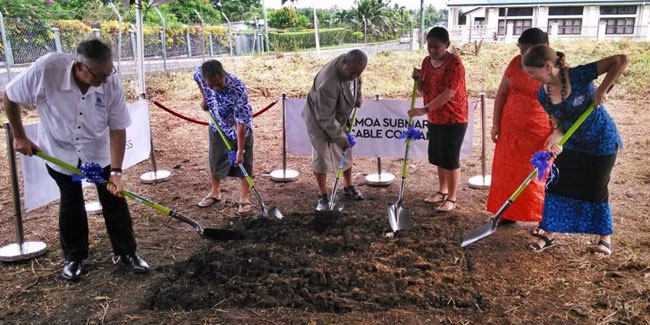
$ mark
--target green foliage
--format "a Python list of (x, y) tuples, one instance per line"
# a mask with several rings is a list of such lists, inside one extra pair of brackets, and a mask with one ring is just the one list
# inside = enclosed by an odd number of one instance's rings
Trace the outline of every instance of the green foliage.
[(76, 49), (78, 43), (91, 37), (92, 33), (92, 27), (79, 20), (58, 20), (50, 22), (50, 26), (58, 28), (60, 33), (61, 43), (64, 52), (73, 52), (74, 49)]
[[(316, 46), (315, 39), (315, 30), (306, 30), (308, 31), (296, 32), (273, 32), (269, 33), (269, 40), (271, 47), (274, 51), (279, 51), (283, 52), (288, 51), (294, 51), (298, 49), (314, 47)], [(343, 28), (334, 28), (330, 29), (319, 29), (319, 41), (321, 46), (324, 46), (341, 44), (345, 38), (346, 34), (346, 30)]]
[(268, 20), (269, 26), (277, 28), (295, 28), (304, 27), (309, 24), (307, 17), (298, 14), (294, 8), (285, 7), (279, 10), (275, 10), (268, 12)]
[(223, 6), (221, 10), (231, 21), (246, 21), (254, 19), (254, 17), (262, 18), (262, 8), (260, 0), (229, 0), (227, 1), (222, 1)]
[(377, 36), (384, 34), (395, 35), (397, 32), (399, 18), (397, 12), (389, 7), (390, 0), (385, 2), (382, 0), (361, 0), (357, 2), (357, 6), (353, 10), (351, 15), (350, 22), (355, 29), (359, 31), (364, 31), (364, 25), (367, 33)]
[[(171, 15), (175, 17), (174, 21), (185, 23), (196, 24), (200, 22), (194, 10), (197, 10), (207, 25), (208, 24), (218, 24), (222, 23), (221, 13), (213, 8), (210, 1), (198, 0), (180, 0), (175, 2), (169, 3), (161, 6), (161, 13), (163, 7), (166, 14)], [(152, 20), (158, 19), (156, 13), (150, 9), (147, 12), (147, 16), (151, 16)], [(131, 9), (133, 16), (135, 8), (133, 6)], [(171, 19), (166, 23), (173, 23)]]

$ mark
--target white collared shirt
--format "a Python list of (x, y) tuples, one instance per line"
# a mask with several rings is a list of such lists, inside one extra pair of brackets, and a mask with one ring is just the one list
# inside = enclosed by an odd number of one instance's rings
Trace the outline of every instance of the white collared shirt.
[[(10, 100), (20, 105), (36, 105), (40, 118), (37, 142), (42, 151), (67, 163), (76, 167), (79, 161), (97, 163), (103, 167), (110, 165), (109, 130), (121, 130), (129, 126), (131, 122), (127, 109), (124, 95), (120, 80), (116, 75), (108, 76), (107, 82), (97, 87), (90, 86), (86, 93), (82, 94), (72, 75), (74, 56), (60, 53), (50, 53), (41, 57), (6, 85), (6, 94)], [(58, 171), (70, 175), (68, 171), (48, 163), (49, 166)]]

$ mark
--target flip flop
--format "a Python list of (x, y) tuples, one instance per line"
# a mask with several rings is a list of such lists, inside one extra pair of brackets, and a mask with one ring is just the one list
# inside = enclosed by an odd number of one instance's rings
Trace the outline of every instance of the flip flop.
[(223, 199), (220, 196), (218, 197), (208, 195), (204, 197), (197, 205), (202, 208), (206, 208), (212, 206), (214, 203), (219, 202)]
[[(425, 202), (434, 204), (438, 204), (444, 202), (448, 194), (449, 193), (444, 193), (440, 191), (439, 191), (424, 199)], [(432, 198), (436, 196), (437, 195), (441, 195), (443, 199), (439, 200), (435, 200)]]
[(238, 207), (237, 214), (242, 215), (251, 212), (252, 208), (252, 207), (251, 203), (247, 202), (240, 202), (239, 204), (238, 202)]
[[(608, 242), (603, 240), (598, 241), (598, 242), (595, 247), (591, 247), (590, 249), (591, 253), (598, 256), (599, 257), (608, 257), (613, 253), (613, 249), (612, 244)], [(606, 247), (604, 248), (600, 247), (602, 246)]]
[(538, 235), (540, 236), (536, 237), (544, 241), (544, 245), (539, 245), (537, 241), (529, 243), (528, 246), (529, 249), (537, 253), (541, 252), (553, 246), (555, 242), (555, 238), (549, 238), (543, 235)]
[[(455, 209), (456, 207), (456, 200), (446, 199), (435, 209), (435, 211), (442, 212), (449, 212)], [(442, 207), (444, 206), (446, 202), (450, 202), (451, 204), (451, 208), (447, 209), (443, 209)]]

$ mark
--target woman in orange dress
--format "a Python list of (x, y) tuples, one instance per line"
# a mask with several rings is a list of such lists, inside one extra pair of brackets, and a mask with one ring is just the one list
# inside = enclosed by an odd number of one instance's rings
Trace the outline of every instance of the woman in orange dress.
[[(492, 167), (492, 179), (487, 204), (487, 210), (495, 214), (534, 168), (530, 164), (530, 160), (535, 152), (544, 149), (544, 144), (551, 131), (549, 118), (537, 99), (537, 93), (540, 87), (540, 83), (530, 78), (523, 69), (521, 61), (523, 55), (530, 47), (540, 44), (548, 44), (548, 37), (546, 33), (536, 28), (531, 28), (524, 31), (518, 40), (518, 45), (521, 54), (512, 59), (503, 76), (494, 103), (493, 125), (491, 133), (492, 140), (496, 145)], [(544, 198), (544, 182), (535, 178), (501, 217), (501, 222), (510, 223), (519, 221), (530, 222), (540, 222)], [(531, 234), (537, 235), (539, 228), (535, 228)]]

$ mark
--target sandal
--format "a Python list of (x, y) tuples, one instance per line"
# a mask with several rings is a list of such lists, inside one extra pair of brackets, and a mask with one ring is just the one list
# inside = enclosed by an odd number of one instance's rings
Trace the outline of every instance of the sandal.
[(591, 252), (599, 257), (608, 257), (612, 254), (613, 250), (612, 244), (608, 242), (603, 240), (599, 240), (596, 246), (589, 248)]
[(540, 224), (538, 222), (538, 225), (530, 231), (530, 234), (535, 237), (538, 237), (543, 236), (544, 232), (545, 233), (543, 229), (542, 229)]
[[(449, 212), (455, 209), (456, 207), (456, 200), (446, 199), (434, 210), (441, 212)], [(447, 202), (451, 203), (451, 207), (449, 208), (443, 208)]]
[(252, 208), (251, 203), (247, 202), (240, 202), (239, 204), (238, 202), (238, 207), (237, 214), (242, 215), (250, 212)]
[[(554, 246), (555, 240), (555, 238), (549, 238), (543, 235), (539, 235), (537, 241), (529, 243), (528, 248), (533, 251), (538, 253), (543, 251), (548, 248)], [(539, 245), (539, 240), (543, 240), (543, 245)]]
[[(438, 204), (444, 202), (448, 194), (449, 193), (444, 193), (440, 191), (439, 191), (424, 199), (425, 202), (434, 204)], [(440, 195), (442, 197), (439, 201), (434, 198), (436, 195)]]
[(197, 205), (202, 208), (206, 208), (211, 206), (215, 203), (219, 202), (223, 199), (222, 198), (221, 196), (216, 197), (208, 195), (207, 194)]

